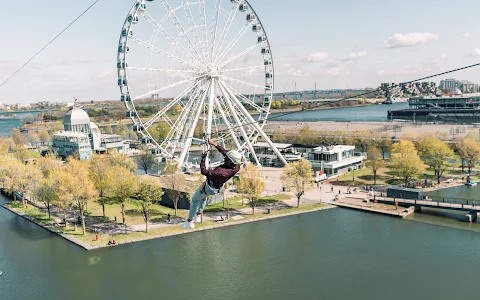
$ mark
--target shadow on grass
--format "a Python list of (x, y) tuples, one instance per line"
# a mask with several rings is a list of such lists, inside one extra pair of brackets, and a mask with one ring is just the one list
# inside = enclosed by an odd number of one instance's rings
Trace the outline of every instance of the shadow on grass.
[(222, 212), (227, 210), (227, 208), (219, 207), (206, 207), (204, 210), (205, 213), (215, 213)]
[[(153, 208), (151, 209), (150, 210), (150, 222), (152, 223), (156, 223), (165, 222), (168, 218), (168, 214), (154, 208)], [(130, 209), (125, 211), (126, 216), (135, 217), (142, 217), (143, 219), (143, 212), (139, 209)], [(174, 218), (173, 214), (171, 214), (171, 218)]]

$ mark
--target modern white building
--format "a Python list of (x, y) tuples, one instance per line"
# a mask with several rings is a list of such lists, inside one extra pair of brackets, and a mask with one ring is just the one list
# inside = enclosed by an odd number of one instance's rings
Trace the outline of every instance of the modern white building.
[(53, 136), (53, 150), (56, 152), (58, 156), (65, 158), (71, 155), (78, 154), (80, 160), (86, 160), (92, 157), (92, 150), (90, 140), (88, 135), (84, 133), (71, 131), (61, 131)]
[(88, 115), (81, 107), (75, 106), (64, 116), (64, 131), (59, 132), (53, 136), (53, 149), (57, 154), (63, 158), (71, 155), (78, 154), (80, 159), (83, 160), (89, 159), (92, 155), (93, 151), (102, 152), (109, 150), (114, 149), (122, 153), (126, 151), (126, 145), (122, 142), (122, 138), (117, 135), (102, 135), (97, 125), (91, 121)]
[(329, 177), (342, 174), (362, 167), (365, 156), (355, 156), (355, 146), (343, 145), (337, 145), (335, 146), (325, 147), (323, 146), (315, 148), (308, 156), (308, 160), (311, 162), (314, 169), (320, 171)]
[[(316, 174), (320, 171), (319, 175), (325, 174), (328, 177), (339, 175), (362, 167), (366, 157), (355, 152), (355, 146), (345, 145), (338, 145), (329, 147), (281, 143), (273, 143), (284, 156), (288, 162), (297, 161), (303, 158), (308, 159), (311, 163)], [(258, 142), (254, 145), (254, 149), (261, 164), (265, 165), (282, 167), (282, 165), (267, 143), (262, 142)]]

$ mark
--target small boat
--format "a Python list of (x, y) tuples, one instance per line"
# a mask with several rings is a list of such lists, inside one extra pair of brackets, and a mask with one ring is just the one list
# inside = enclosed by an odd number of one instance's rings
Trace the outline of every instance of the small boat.
[(475, 182), (468, 182), (464, 184), (467, 186), (477, 186), (477, 183)]

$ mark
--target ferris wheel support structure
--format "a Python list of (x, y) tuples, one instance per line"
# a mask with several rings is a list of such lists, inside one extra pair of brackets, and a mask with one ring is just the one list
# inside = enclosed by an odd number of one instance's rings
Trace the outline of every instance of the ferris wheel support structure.
[[(180, 1), (166, 0), (136, 0), (123, 25), (119, 41), (117, 57), (118, 83), (121, 93), (121, 99), (127, 109), (126, 116), (132, 120), (134, 131), (142, 136), (142, 142), (155, 153), (175, 160), (180, 168), (184, 167), (189, 161), (194, 142), (208, 149), (208, 139), (220, 141), (228, 147), (250, 155), (254, 163), (261, 164), (254, 146), (260, 136), (264, 140), (283, 164), (288, 163), (263, 130), (270, 112), (274, 86), (274, 69), (272, 51), (266, 32), (257, 14), (247, 0), (184, 0)], [(212, 16), (210, 23), (206, 16)]]

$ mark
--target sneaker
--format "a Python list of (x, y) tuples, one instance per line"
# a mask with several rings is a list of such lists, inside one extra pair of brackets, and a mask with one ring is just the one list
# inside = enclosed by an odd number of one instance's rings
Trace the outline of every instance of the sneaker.
[(186, 221), (182, 226), (184, 228), (190, 229), (194, 229), (195, 227), (196, 226), (192, 223), (194, 222), (190, 222)]
[(202, 220), (201, 215), (196, 215), (192, 221), (193, 222), (197, 223), (201, 223)]

